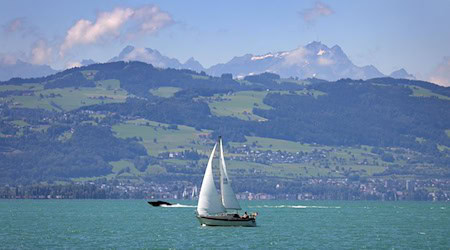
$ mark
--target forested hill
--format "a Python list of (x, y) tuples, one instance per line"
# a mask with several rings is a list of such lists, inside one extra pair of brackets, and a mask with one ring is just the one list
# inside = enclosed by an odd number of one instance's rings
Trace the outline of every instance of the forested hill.
[[(389, 164), (398, 164), (402, 166), (419, 166), (439, 169), (431, 173), (438, 176), (450, 176), (450, 89), (422, 81), (387, 78), (360, 80), (343, 79), (333, 82), (316, 79), (281, 79), (278, 75), (269, 73), (250, 76), (237, 80), (230, 74), (214, 77), (188, 70), (160, 69), (141, 62), (115, 62), (70, 69), (47, 77), (24, 79), (16, 78), (0, 83), (0, 170), (2, 174), (0, 181), (4, 183), (68, 179), (81, 177), (116, 176), (123, 162), (129, 162), (141, 176), (154, 175), (149, 169), (156, 164), (163, 173), (168, 174), (170, 169), (163, 158), (164, 153), (186, 150), (186, 153), (207, 150), (215, 137), (222, 134), (228, 143), (235, 142), (248, 143), (250, 138), (257, 138), (311, 145), (335, 147), (354, 147), (368, 146), (374, 158), (394, 149), (417, 153), (401, 154), (389, 153), (395, 157), (387, 159), (385, 172), (392, 169)], [(157, 141), (161, 134), (169, 136), (167, 141)], [(171, 137), (182, 131), (186, 134)]]

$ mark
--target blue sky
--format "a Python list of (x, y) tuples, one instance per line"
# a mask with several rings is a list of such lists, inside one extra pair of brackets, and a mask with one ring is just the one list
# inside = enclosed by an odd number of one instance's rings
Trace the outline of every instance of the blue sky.
[[(445, 77), (449, 75), (450, 66), (450, 1), (389, 0), (367, 1), (356, 0), (352, 1), (203, 1), (117, 1), (81, 1), (17, 0), (0, 2), (0, 56), (4, 58), (16, 58), (36, 64), (48, 64), (55, 68), (60, 69), (84, 59), (92, 59), (99, 62), (104, 62), (116, 55), (127, 45), (157, 49), (163, 54), (184, 61), (193, 56), (206, 67), (228, 61), (234, 56), (291, 50), (314, 41), (320, 41), (328, 46), (339, 45), (354, 63), (359, 66), (372, 64), (386, 75), (402, 67), (422, 79), (428, 79), (438, 72)], [(114, 18), (115, 23), (102, 22), (107, 17)]]

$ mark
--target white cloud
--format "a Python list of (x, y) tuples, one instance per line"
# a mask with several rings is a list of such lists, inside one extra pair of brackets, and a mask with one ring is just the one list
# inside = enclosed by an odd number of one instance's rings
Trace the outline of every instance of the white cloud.
[(173, 23), (172, 17), (166, 12), (160, 10), (157, 6), (152, 5), (150, 6), (146, 6), (136, 9), (133, 16), (137, 21), (138, 19), (140, 31), (145, 33), (152, 34), (165, 27)]
[(60, 55), (64, 55), (65, 51), (71, 48), (77, 44), (87, 44), (96, 42), (99, 39), (107, 35), (112, 34), (118, 35), (118, 32), (123, 23), (127, 21), (133, 13), (133, 10), (129, 8), (123, 9), (117, 8), (110, 12), (102, 12), (97, 16), (97, 20), (93, 24), (91, 21), (83, 19), (77, 21), (75, 25), (70, 28), (67, 32), (64, 43), (61, 46), (60, 51)]
[(450, 57), (444, 57), (443, 60), (431, 73), (428, 80), (439, 85), (446, 86), (450, 86)]
[(1, 64), (6, 65), (12, 65), (16, 64), (16, 63), (18, 59), (16, 56), (9, 54), (0, 54), (0, 66)]
[[(117, 8), (110, 12), (102, 12), (98, 15), (96, 21), (92, 22), (88, 20), (82, 19), (78, 21), (68, 30), (64, 41), (60, 48), (60, 56), (63, 56), (66, 51), (76, 45), (81, 44), (91, 44), (112, 35), (117, 37), (121, 35), (121, 29), (126, 23), (131, 21), (138, 25), (138, 29), (140, 33), (153, 34), (168, 25), (173, 23), (172, 17), (166, 12), (160, 10), (157, 6), (150, 5), (139, 8)], [(125, 31), (124, 33), (130, 32), (132, 31)]]
[(39, 29), (32, 24), (24, 17), (18, 17), (11, 20), (2, 26), (3, 32), (6, 36), (19, 35), (23, 38), (27, 37), (31, 37), (35, 38), (38, 37), (42, 37), (42, 34), (40, 34)]
[(68, 69), (76, 67), (81, 67), (82, 65), (80, 62), (76, 61), (70, 61), (68, 62), (67, 62), (65, 66), (66, 66), (66, 69)]
[(125, 61), (132, 61), (137, 60), (146, 62), (153, 59), (153, 56), (144, 48), (135, 48), (129, 53), (124, 56)]
[(4, 56), (0, 56), (0, 62), (8, 64), (15, 64), (19, 60), (30, 63), (35, 64), (46, 64), (51, 62), (52, 60), (54, 50), (48, 45), (47, 40), (42, 38), (44, 34), (40, 34), (39, 29), (31, 23), (24, 17), (18, 17), (11, 20), (1, 27), (3, 27), (3, 31), (6, 36), (15, 36), (20, 35), (15, 39), (22, 39), (28, 42), (33, 41), (31, 45), (31, 51), (27, 52), (19, 51), (21, 52), (15, 52), (15, 55), (11, 54)]
[(127, 54), (124, 58), (125, 61), (138, 61), (145, 62), (151, 64), (156, 67), (166, 67), (166, 65), (158, 60), (155, 56), (146, 49), (144, 48), (135, 48), (134, 50)]
[(326, 66), (331, 65), (335, 63), (335, 61), (329, 58), (321, 57), (319, 57), (317, 61), (318, 64), (324, 66)]
[(17, 18), (13, 19), (7, 23), (4, 27), (4, 32), (8, 33), (12, 33), (24, 30), (24, 25), (25, 19), (22, 17)]
[(38, 40), (33, 46), (31, 53), (31, 63), (36, 64), (45, 64), (51, 62), (52, 52), (52, 48), (50, 48), (45, 40)]
[(310, 54), (310, 51), (309, 51), (303, 47), (300, 47), (296, 49), (291, 51), (287, 54), (285, 55), (283, 64), (290, 66), (293, 65), (303, 65), (308, 63), (306, 57), (306, 56)]
[(311, 24), (315, 23), (320, 17), (324, 16), (328, 16), (334, 14), (334, 10), (332, 8), (325, 4), (319, 1), (317, 1), (314, 6), (313, 8), (304, 9), (303, 11), (299, 12), (299, 14), (303, 19), (306, 23)]

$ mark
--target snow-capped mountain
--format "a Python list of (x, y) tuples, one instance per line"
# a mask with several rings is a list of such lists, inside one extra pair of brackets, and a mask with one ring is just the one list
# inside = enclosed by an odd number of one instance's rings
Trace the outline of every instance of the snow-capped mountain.
[(147, 48), (136, 48), (132, 46), (128, 46), (123, 49), (119, 55), (109, 60), (109, 62), (122, 61), (140, 61), (145, 62), (151, 64), (156, 67), (164, 68), (185, 69), (190, 69), (196, 71), (200, 71), (204, 70), (203, 66), (197, 61), (193, 58), (188, 59), (184, 64), (180, 63), (177, 59), (168, 57), (163, 55), (158, 51), (153, 49)]
[[(128, 46), (123, 49), (118, 56), (111, 58), (108, 62), (121, 61), (140, 61), (148, 63), (161, 68), (190, 69), (198, 72), (203, 71), (214, 76), (219, 76), (225, 73), (232, 73), (234, 77), (241, 77), (249, 75), (270, 72), (278, 74), (282, 77), (316, 78), (328, 80), (337, 80), (342, 78), (361, 79), (367, 79), (386, 76), (372, 65), (362, 66), (356, 66), (352, 62), (337, 44), (330, 48), (320, 42), (312, 42), (305, 46), (301, 46), (293, 50), (259, 55), (247, 54), (233, 58), (228, 62), (214, 65), (206, 69), (196, 60), (192, 57), (188, 59), (185, 63), (181, 63), (179, 60), (162, 55), (159, 51), (149, 48), (137, 48), (132, 46)], [(13, 77), (36, 77), (49, 75), (58, 72), (47, 65), (34, 65), (18, 60), (13, 63), (6, 60), (0, 60), (0, 81), (8, 80)], [(394, 78), (415, 79), (415, 77), (402, 69), (392, 72), (389, 76)], [(89, 58), (88, 60), (83, 60), (80, 64), (84, 66), (97, 63)]]
[(391, 73), (389, 76), (393, 78), (404, 79), (408, 79), (413, 80), (417, 79), (414, 76), (414, 75), (408, 73), (405, 69), (402, 68), (398, 70)]
[[(352, 62), (337, 44), (330, 48), (320, 42), (312, 42), (305, 46), (301, 46), (293, 50), (259, 55), (247, 54), (233, 58), (228, 62), (214, 65), (206, 69), (197, 61), (193, 58), (188, 59), (185, 63), (180, 63), (177, 59), (168, 57), (163, 55), (158, 51), (150, 48), (136, 48), (132, 46), (125, 47), (118, 56), (114, 57), (109, 61), (140, 61), (148, 63), (161, 68), (190, 69), (198, 72), (203, 71), (214, 76), (219, 76), (225, 73), (232, 73), (234, 77), (239, 77), (266, 72), (270, 72), (278, 74), (282, 77), (316, 78), (328, 80), (337, 80), (342, 78), (361, 79), (367, 79), (379, 77), (384, 77), (385, 75), (372, 65), (362, 66), (356, 66)], [(402, 69), (391, 74), (390, 77), (413, 79), (414, 77)]]
[(242, 76), (266, 72), (276, 73), (284, 77), (293, 77), (305, 78), (314, 77), (327, 80), (337, 80), (342, 78), (365, 79), (385, 76), (372, 65), (360, 67), (353, 64), (337, 44), (331, 48), (319, 42), (313, 42), (309, 44), (290, 51), (279, 52), (275, 53), (269, 53), (262, 55), (255, 55), (249, 54), (239, 57), (235, 57), (230, 61), (224, 64), (217, 64), (208, 69), (207, 73), (218, 76), (224, 73), (231, 73), (236, 76)]

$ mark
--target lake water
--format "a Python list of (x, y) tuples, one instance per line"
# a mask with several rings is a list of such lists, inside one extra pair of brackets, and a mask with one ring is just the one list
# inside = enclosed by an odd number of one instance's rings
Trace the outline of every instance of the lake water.
[(175, 207), (151, 207), (143, 200), (0, 200), (0, 249), (84, 248), (95, 249), (101, 248), (132, 249), (140, 248), (213, 249), (221, 248), (276, 249), (437, 249), (450, 249), (450, 203), (415, 202), (315, 201), (254, 201), (240, 202), (245, 211), (258, 211), (257, 228), (221, 227), (201, 227), (195, 216), (195, 201), (172, 201), (182, 204)]

